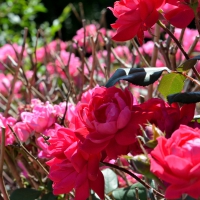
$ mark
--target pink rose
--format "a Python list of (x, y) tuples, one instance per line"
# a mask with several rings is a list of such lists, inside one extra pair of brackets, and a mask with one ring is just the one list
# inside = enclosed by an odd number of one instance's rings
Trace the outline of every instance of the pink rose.
[(150, 170), (159, 178), (169, 184), (165, 192), (165, 197), (168, 199), (175, 199), (180, 198), (182, 194), (187, 194), (192, 197), (196, 199), (200, 197), (200, 192), (199, 188), (200, 182), (200, 156), (199, 158), (200, 152), (200, 128), (193, 129), (185, 125), (181, 125), (179, 129), (172, 134), (171, 138), (167, 139), (163, 137), (158, 137), (158, 144), (155, 148), (150, 155), (151, 166)]
[(56, 111), (54, 107), (48, 102), (44, 103), (46, 104), (35, 104), (33, 109), (32, 112), (23, 112), (21, 113), (21, 117), (22, 121), (28, 125), (31, 129), (39, 133), (43, 133), (46, 129), (50, 128), (51, 126), (55, 124), (56, 118)]

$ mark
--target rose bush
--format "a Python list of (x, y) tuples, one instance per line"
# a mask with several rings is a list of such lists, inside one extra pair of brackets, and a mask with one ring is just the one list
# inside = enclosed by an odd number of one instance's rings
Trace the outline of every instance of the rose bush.
[(199, 158), (200, 152), (200, 129), (194, 129), (184, 125), (181, 125), (179, 129), (178, 129), (172, 134), (171, 138), (167, 139), (163, 137), (158, 137), (158, 144), (154, 150), (150, 154), (151, 167), (151, 171), (158, 177), (169, 185), (165, 192), (165, 197), (171, 199), (180, 198), (182, 194), (187, 194), (194, 198), (200, 198), (200, 192), (199, 188), (200, 182), (200, 156)]

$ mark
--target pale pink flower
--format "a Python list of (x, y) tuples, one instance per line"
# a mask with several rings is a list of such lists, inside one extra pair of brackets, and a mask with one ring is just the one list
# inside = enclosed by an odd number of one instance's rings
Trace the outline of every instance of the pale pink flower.
[(38, 104), (34, 105), (32, 112), (22, 112), (21, 114), (21, 118), (24, 123), (25, 123), (32, 129), (36, 132), (39, 133), (43, 133), (45, 130), (50, 128), (56, 121), (56, 110), (55, 110), (53, 105), (52, 105), (48, 102), (44, 103), (46, 104)]
[(17, 122), (13, 127), (13, 128), (15, 132), (18, 136), (18, 138), (21, 140), (19, 141), (26, 142), (27, 142), (30, 136), (32, 135), (33, 131), (26, 123), (22, 122)]

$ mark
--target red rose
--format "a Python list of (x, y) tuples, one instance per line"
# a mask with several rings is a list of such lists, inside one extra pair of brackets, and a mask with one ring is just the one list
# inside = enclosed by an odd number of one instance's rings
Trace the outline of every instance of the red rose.
[(196, 2), (191, 3), (190, 4), (188, 0), (169, 0), (166, 2), (174, 6), (176, 6), (172, 9), (168, 10), (164, 10), (164, 15), (167, 20), (174, 26), (178, 28), (186, 28), (191, 22), (194, 19), (195, 15), (194, 11), (197, 10), (198, 5), (198, 1), (196, 0)]
[(158, 137), (158, 144), (154, 150), (150, 154), (151, 167), (150, 170), (157, 176), (162, 180), (169, 184), (165, 192), (165, 197), (168, 199), (175, 199), (180, 198), (182, 194), (187, 194), (192, 197), (196, 199), (200, 197), (200, 189), (199, 191), (200, 182), (200, 129), (193, 129), (187, 126), (181, 125), (179, 129), (172, 134), (171, 138), (167, 139), (163, 137)]
[(112, 23), (112, 28), (117, 29), (117, 33), (115, 35), (112, 39), (118, 41), (124, 41), (129, 40), (133, 38), (137, 35), (139, 41), (142, 45), (144, 34), (143, 32), (149, 29), (158, 21), (159, 15), (158, 9), (159, 9), (161, 5), (166, 1), (164, 0), (150, 0), (152, 1), (146, 0), (119, 0), (121, 1), (116, 1), (114, 5), (114, 8), (109, 8), (118, 19), (113, 25)]
[[(124, 91), (118, 88), (114, 87), (107, 88), (103, 87), (99, 87), (94, 90), (91, 98), (89, 103), (85, 104), (81, 103), (77, 105), (77, 110), (78, 116), (76, 119), (76, 135), (84, 140), (81, 141), (83, 142), (82, 149), (89, 154), (90, 152), (95, 153), (100, 152), (105, 149), (107, 154), (110, 158), (115, 158), (119, 155), (128, 153), (129, 146), (120, 145), (115, 139), (116, 135), (121, 134), (126, 134), (126, 132), (132, 132), (133, 125), (130, 122), (132, 116), (131, 112), (133, 105), (133, 97), (131, 93), (126, 88)], [(134, 141), (136, 140), (134, 136)], [(130, 142), (133, 143), (133, 141)]]
[(173, 132), (178, 128), (180, 124), (184, 124), (186, 125), (193, 119), (195, 108), (195, 104), (187, 104), (183, 105), (180, 109), (177, 103), (172, 103), (174, 104), (170, 105), (161, 99), (155, 98), (144, 103), (139, 105), (139, 106), (141, 110), (141, 116), (143, 115), (144, 118), (149, 122), (157, 127), (162, 131), (166, 133), (166, 137), (170, 137)]

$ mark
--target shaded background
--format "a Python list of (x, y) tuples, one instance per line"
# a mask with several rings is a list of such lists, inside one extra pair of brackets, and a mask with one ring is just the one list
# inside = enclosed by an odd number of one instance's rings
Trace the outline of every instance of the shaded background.
[[(0, 47), (9, 42), (15, 43), (22, 44), (23, 38), (23, 31), (24, 27), (28, 27), (29, 31), (28, 30), (29, 36), (27, 39), (27, 43), (32, 44), (29, 46), (34, 46), (36, 42), (37, 29), (41, 28), (44, 32), (47, 43), (54, 39), (58, 37), (65, 41), (70, 40), (76, 33), (76, 31), (82, 27), (81, 21), (77, 19), (69, 4), (72, 3), (77, 12), (80, 14), (80, 0), (75, 0), (71, 1), (65, 0), (0, 0)], [(84, 17), (87, 21), (87, 24), (91, 23), (94, 21), (99, 22), (102, 16), (102, 11), (106, 12), (105, 13), (105, 23), (102, 25), (110, 29), (110, 24), (114, 22), (115, 18), (112, 13), (107, 7), (109, 6), (113, 7), (115, 0), (97, 0), (93, 1), (89, 0), (81, 0), (84, 12)], [(38, 46), (42, 46), (44, 41), (40, 40), (38, 43)], [(188, 27), (194, 28), (194, 22)]]
[[(85, 17), (88, 20), (94, 20), (98, 22), (100, 19), (102, 10), (105, 9), (106, 13), (107, 28), (110, 28), (110, 24), (114, 22), (116, 20), (115, 19), (112, 13), (109, 9), (107, 9), (108, 6), (112, 6), (113, 8), (114, 0), (94, 0), (96, 1), (88, 0), (82, 0), (82, 1)], [(51, 25), (53, 21), (54, 20), (59, 17), (62, 12), (64, 7), (68, 5), (69, 3), (73, 3), (74, 7), (76, 8), (78, 12), (80, 11), (79, 6), (79, 0), (68, 1), (64, 0), (58, 0), (52, 1), (46, 0), (42, 0), (42, 2), (47, 9), (49, 11), (45, 13), (38, 13), (38, 17), (36, 19), (37, 24), (40, 24), (41, 22), (48, 21)], [(75, 34), (78, 29), (82, 27), (82, 24), (78, 21), (73, 12), (71, 12), (69, 17), (68, 18), (63, 24), (63, 26), (61, 30), (62, 35), (62, 39), (65, 40), (71, 39)]]
[[(74, 13), (70, 8), (72, 8), (68, 5), (72, 2), (74, 7), (80, 15), (80, 5), (79, 7), (80, 0), (66, 1), (68, 0), (0, 0), (0, 46), (12, 41), (14, 43), (21, 43), (23, 39), (23, 31), (24, 27), (28, 27), (29, 31), (29, 37), (27, 42), (34, 44), (36, 39), (37, 31), (38, 27), (45, 31), (44, 32), (48, 42), (57, 37), (63, 39), (64, 41), (69, 40), (75, 35), (77, 30), (82, 27), (82, 23), (77, 19)], [(114, 3), (114, 0), (97, 0), (93, 1), (87, 0), (82, 0), (83, 9), (85, 18), (88, 24), (93, 21), (99, 22), (101, 15), (102, 10), (106, 11), (105, 18), (107, 28), (110, 28), (110, 24), (114, 22), (115, 18), (112, 13), (107, 7), (109, 6), (113, 7)]]

